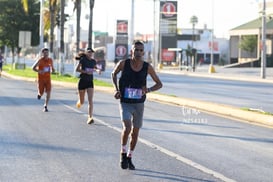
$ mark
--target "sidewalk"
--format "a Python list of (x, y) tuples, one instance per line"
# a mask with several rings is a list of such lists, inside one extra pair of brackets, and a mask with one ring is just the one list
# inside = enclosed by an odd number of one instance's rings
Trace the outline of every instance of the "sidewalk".
[(202, 77), (218, 78), (225, 79), (233, 80), (250, 81), (256, 82), (273, 83), (273, 69), (272, 67), (268, 68), (266, 68), (265, 73), (266, 76), (264, 80), (261, 76), (261, 68), (251, 68), (247, 67), (233, 68), (224, 68), (221, 66), (216, 65), (214, 66), (215, 70), (215, 73), (209, 73), (209, 65), (201, 65), (203, 66), (198, 66), (194, 72), (191, 70), (188, 71), (184, 69), (185, 70), (180, 70), (176, 67), (162, 67), (164, 68), (157, 71), (161, 73), (177, 74), (193, 76)]

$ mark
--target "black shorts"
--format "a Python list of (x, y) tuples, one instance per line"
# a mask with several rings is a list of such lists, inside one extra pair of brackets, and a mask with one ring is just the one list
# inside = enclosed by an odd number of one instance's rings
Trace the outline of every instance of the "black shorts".
[(88, 80), (84, 79), (81, 78), (78, 83), (78, 90), (84, 90), (90, 88), (94, 88), (93, 80), (89, 80), (88, 78)]

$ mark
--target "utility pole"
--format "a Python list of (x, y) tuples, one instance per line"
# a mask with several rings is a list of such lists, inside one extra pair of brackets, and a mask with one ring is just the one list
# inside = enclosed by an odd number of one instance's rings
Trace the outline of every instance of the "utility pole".
[(131, 0), (131, 23), (130, 30), (131, 28), (130, 33), (131, 33), (130, 38), (130, 43), (132, 46), (132, 44), (134, 40), (134, 17), (135, 11), (134, 13), (135, 0)]
[(158, 60), (156, 54), (157, 56), (156, 38), (157, 33), (156, 30), (156, 18), (155, 20), (156, 14), (156, 0), (153, 0), (153, 35), (154, 33), (153, 38), (153, 52), (152, 56), (153, 54), (152, 63), (153, 67), (156, 68), (157, 66), (158, 61), (156, 60)]
[(262, 45), (261, 62), (261, 78), (265, 79), (266, 77), (266, 2), (267, 1), (263, 0), (263, 4), (262, 8), (263, 6), (262, 13)]

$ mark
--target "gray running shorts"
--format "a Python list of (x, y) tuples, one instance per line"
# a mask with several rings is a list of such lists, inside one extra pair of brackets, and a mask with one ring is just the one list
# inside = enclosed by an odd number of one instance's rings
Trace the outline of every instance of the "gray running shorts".
[(121, 101), (120, 106), (120, 112), (121, 120), (124, 122), (132, 122), (134, 127), (137, 128), (141, 128), (143, 123), (144, 104), (145, 103), (122, 103)]

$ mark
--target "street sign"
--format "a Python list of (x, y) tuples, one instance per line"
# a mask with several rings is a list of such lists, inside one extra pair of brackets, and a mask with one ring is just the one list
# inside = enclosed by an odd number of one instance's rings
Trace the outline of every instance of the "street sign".
[(18, 46), (22, 48), (26, 47), (30, 47), (31, 45), (31, 32), (29, 31), (19, 31), (19, 39)]
[(125, 56), (127, 52), (127, 48), (123, 45), (120, 45), (116, 47), (116, 53), (117, 57), (124, 57)]
[(177, 14), (176, 9), (176, 5), (174, 3), (170, 2), (165, 2), (167, 3), (163, 4), (162, 9), (162, 13), (167, 17), (171, 17)]

